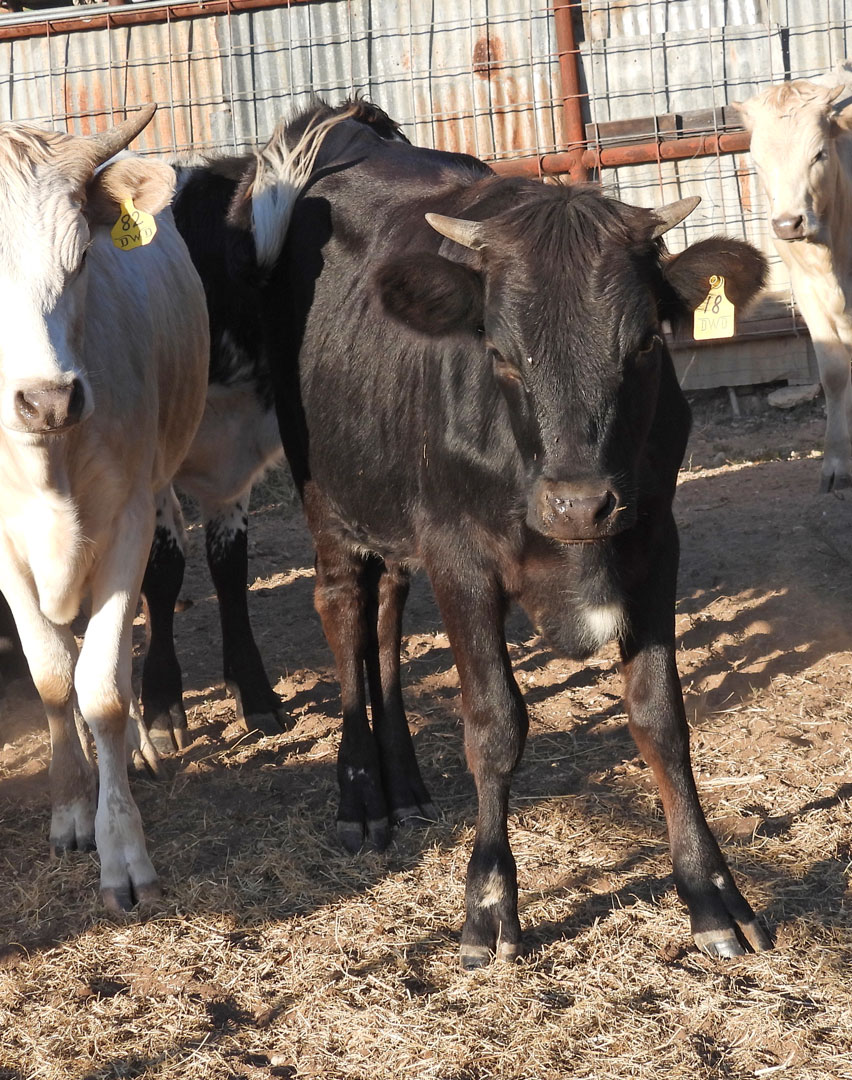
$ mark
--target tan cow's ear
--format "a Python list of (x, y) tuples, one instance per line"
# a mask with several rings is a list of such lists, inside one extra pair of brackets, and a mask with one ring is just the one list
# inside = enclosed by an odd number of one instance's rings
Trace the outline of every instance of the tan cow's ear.
[(172, 201), (176, 179), (174, 170), (167, 163), (148, 158), (128, 157), (119, 159), (108, 165), (93, 177), (86, 189), (86, 215), (93, 224), (114, 224), (119, 215), (120, 203), (129, 196), (136, 208), (155, 215)]
[(752, 130), (753, 119), (751, 113), (751, 103), (753, 99), (748, 99), (744, 101), (735, 101), (729, 102), (729, 107), (733, 108), (738, 114), (745, 128), (750, 131)]
[(849, 99), (851, 95), (847, 87), (847, 94), (840, 103), (843, 107), (838, 110), (831, 113), (831, 134), (834, 136), (852, 131), (852, 103)]

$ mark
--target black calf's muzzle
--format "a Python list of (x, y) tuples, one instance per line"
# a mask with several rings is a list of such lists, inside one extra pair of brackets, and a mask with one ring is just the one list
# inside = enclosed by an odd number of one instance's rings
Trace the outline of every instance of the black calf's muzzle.
[(606, 481), (575, 483), (540, 481), (528, 519), (530, 526), (548, 537), (564, 542), (591, 542), (605, 539), (622, 531), (632, 524), (635, 516), (623, 502), (618, 491)]

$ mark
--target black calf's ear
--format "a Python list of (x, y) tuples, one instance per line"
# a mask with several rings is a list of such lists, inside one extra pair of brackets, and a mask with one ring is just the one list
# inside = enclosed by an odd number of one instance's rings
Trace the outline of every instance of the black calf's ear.
[(764, 287), (768, 271), (767, 259), (754, 247), (743, 241), (722, 237), (713, 237), (694, 244), (664, 263), (663, 273), (670, 290), (660, 313), (661, 317), (677, 321), (689, 315), (706, 297), (710, 288), (709, 280), (712, 275), (724, 277), (726, 297), (739, 309), (748, 305)]
[(475, 332), (481, 328), (483, 320), (483, 284), (479, 274), (468, 267), (429, 252), (397, 258), (383, 264), (376, 273), (374, 279), (380, 302), (388, 315), (413, 330), (435, 337), (457, 332)]

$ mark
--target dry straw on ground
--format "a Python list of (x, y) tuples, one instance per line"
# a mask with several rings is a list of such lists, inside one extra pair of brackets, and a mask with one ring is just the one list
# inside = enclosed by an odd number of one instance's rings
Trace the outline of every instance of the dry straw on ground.
[[(422, 582), (412, 598), (405, 655), (406, 690), (420, 761), (445, 818), (432, 826), (400, 832), (388, 853), (341, 854), (333, 834), (338, 705), (330, 661), (310, 607), (310, 549), (295, 509), (253, 514), (252, 612), (269, 665), (298, 719), (293, 731), (271, 739), (240, 736), (217, 674), (218, 630), (209, 586), (197, 559), (187, 587), (194, 604), (178, 621), (194, 741), (160, 783), (138, 776), (133, 784), (167, 896), (160, 908), (119, 919), (103, 914), (96, 899), (97, 863), (91, 855), (51, 862), (46, 851), (45, 743), (26, 721), (31, 708), (16, 687), (0, 718), (0, 1080), (216, 1080), (272, 1077), (375, 1080), (566, 1080), (642, 1080), (747, 1077), (852, 1080), (850, 873), (850, 674), (852, 670), (852, 584), (848, 570), (852, 501), (813, 497), (819, 466), (806, 455), (819, 440), (820, 416), (801, 410), (797, 416), (739, 424), (704, 415), (677, 503), (685, 549), (677, 625), (701, 796), (743, 889), (778, 937), (775, 952), (721, 963), (695, 952), (672, 884), (664, 827), (652, 781), (626, 732), (613, 649), (585, 667), (551, 657), (520, 619), (511, 622), (512, 656), (534, 720), (527, 751), (516, 779), (510, 825), (529, 951), (522, 962), (462, 975), (455, 960), (476, 801), (463, 759), (457, 687), (446, 640)], [(763, 463), (749, 462), (748, 448), (769, 446)], [(732, 463), (704, 469), (721, 453)]]

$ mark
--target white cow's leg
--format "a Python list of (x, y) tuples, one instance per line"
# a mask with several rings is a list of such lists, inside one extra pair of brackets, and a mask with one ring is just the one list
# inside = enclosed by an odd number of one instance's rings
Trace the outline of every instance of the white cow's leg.
[(50, 834), (51, 849), (56, 855), (72, 849), (89, 850), (94, 846), (94, 824), (96, 793), (95, 775), (80, 743), (73, 711), (73, 675), (77, 649), (71, 629), (56, 626), (41, 613), (33, 588), (27, 582), (6, 580), (4, 588), (18, 627), (23, 649), (35, 684), (45, 708), (51, 737), (51, 760), (49, 769), (52, 811)]
[(818, 340), (815, 336), (814, 344), (821, 380), (825, 395), (827, 420), (820, 490), (824, 492), (852, 486), (852, 456), (850, 452), (850, 423), (852, 419), (852, 380), (850, 376), (850, 350), (837, 339)]
[(101, 864), (101, 890), (105, 905), (116, 910), (128, 909), (137, 900), (151, 899), (161, 895), (157, 875), (147, 853), (140, 815), (130, 791), (126, 763), (126, 730), (131, 697), (131, 627), (153, 528), (153, 509), (126, 515), (120, 526), (111, 552), (102, 560), (92, 585), (92, 612), (76, 670), (75, 682), (80, 710), (93, 732), (98, 756), (100, 789), (94, 830)]

